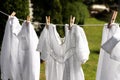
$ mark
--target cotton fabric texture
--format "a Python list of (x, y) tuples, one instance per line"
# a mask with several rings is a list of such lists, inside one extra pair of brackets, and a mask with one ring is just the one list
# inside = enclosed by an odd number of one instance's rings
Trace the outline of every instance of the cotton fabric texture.
[(66, 58), (64, 72), (63, 76), (63, 80), (85, 80), (84, 75), (82, 68), (82, 64), (86, 62), (88, 60), (90, 51), (89, 50), (88, 43), (83, 29), (77, 25), (75, 23), (73, 26), (72, 24), (71, 30), (68, 30), (69, 25), (64, 26), (66, 27), (66, 37), (65, 41), (66, 40), (64, 49), (66, 50), (64, 50), (65, 58)]
[(17, 37), (17, 36), (21, 29), (21, 25), (20, 25), (18, 20), (15, 16), (13, 17), (10, 16), (8, 19), (6, 24), (4, 36), (1, 49), (1, 76), (2, 80), (7, 80), (9, 79), (13, 80), (17, 80), (18, 76), (18, 49), (19, 41)]
[[(96, 80), (120, 80), (120, 75), (119, 77), (120, 73), (120, 63), (119, 62), (114, 60), (115, 59), (111, 59), (111, 55), (107, 52), (109, 52), (109, 48), (111, 47), (115, 47), (115, 46), (111, 44), (108, 46), (104, 46), (104, 50), (103, 48), (100, 49), (100, 53), (99, 58), (97, 70)], [(112, 23), (111, 26), (111, 28), (108, 28), (106, 23), (105, 25), (104, 25), (102, 37), (102, 41), (101, 45), (104, 45), (107, 41), (109, 44), (109, 40), (115, 35), (117, 30), (118, 30), (119, 25), (115, 23)], [(116, 42), (112, 42), (115, 44), (116, 44)], [(114, 50), (114, 53), (112, 52), (113, 55), (115, 52)], [(111, 50), (110, 51), (111, 53)]]
[[(44, 28), (41, 34), (39, 39), (39, 43), (37, 49), (37, 50), (41, 52), (41, 59), (45, 61), (46, 65), (45, 69), (46, 79), (47, 80), (62, 80), (63, 72), (64, 64), (58, 62), (61, 61), (61, 58), (59, 58), (60, 54), (62, 57), (61, 46), (59, 45), (60, 43), (59, 44), (60, 40), (59, 38), (58, 40), (59, 36), (57, 34), (56, 29), (53, 28), (56, 28), (54, 24), (50, 24), (48, 28), (46, 27)], [(56, 33), (56, 37), (55, 35)], [(57, 60), (59, 61), (56, 61)]]
[(43, 59), (45, 61), (46, 65), (46, 80), (84, 80), (84, 75), (82, 69), (81, 64), (84, 63), (88, 60), (89, 54), (89, 50), (87, 40), (84, 32), (83, 29), (76, 25), (73, 26), (71, 30), (68, 30), (69, 25), (65, 25), (65, 37), (64, 42), (62, 42), (60, 37), (58, 33), (57, 34), (56, 26), (52, 24), (51, 24), (47, 26), (49, 27), (47, 28), (46, 26), (43, 30), (41, 34), (39, 39), (39, 43), (37, 49), (37, 50), (41, 52), (41, 59)]
[(109, 53), (111, 58), (117, 61), (120, 61), (120, 31), (119, 24), (114, 24), (116, 25), (112, 27), (116, 27), (115, 33), (114, 33), (112, 37), (103, 44), (102, 47), (107, 53)]
[(39, 52), (36, 51), (37, 46), (38, 42), (38, 38), (33, 26), (30, 22), (25, 21), (22, 25), (22, 30), (20, 32), (18, 36), (19, 40), (19, 58), (18, 56), (19, 62), (19, 71), (20, 77), (16, 80), (39, 80), (40, 68), (40, 56)]

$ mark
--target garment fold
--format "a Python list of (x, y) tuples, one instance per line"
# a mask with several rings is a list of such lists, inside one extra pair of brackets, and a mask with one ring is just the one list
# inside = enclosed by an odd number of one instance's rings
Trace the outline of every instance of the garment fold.
[(19, 78), (18, 72), (19, 74), (18, 69), (18, 48), (19, 42), (18, 37), (17, 37), (21, 29), (21, 25), (20, 25), (18, 20), (15, 16), (13, 17), (10, 16), (7, 21), (4, 34), (2, 45), (1, 50), (1, 76), (2, 80), (9, 80), (7, 79), (17, 80), (18, 76)]
[[(102, 39), (102, 43), (101, 41), (102, 49), (101, 47), (100, 52), (98, 64), (96, 76), (96, 80), (120, 80), (120, 75), (119, 77), (120, 73), (120, 63), (111, 58), (113, 54), (116, 54), (116, 51), (114, 51), (111, 49), (117, 47), (116, 42), (116, 40), (118, 44), (118, 41), (115, 39), (113, 39), (117, 36), (115, 36), (118, 29), (119, 31), (119, 25), (115, 23), (112, 23), (111, 26), (111, 28), (108, 28), (107, 25), (109, 24), (105, 24), (103, 30)], [(112, 50), (112, 54), (111, 52)], [(112, 40), (114, 41), (111, 41)], [(112, 43), (114, 44), (111, 44)], [(111, 53), (108, 53), (109, 52)]]
[(39, 80), (40, 72), (40, 55), (38, 51), (36, 51), (38, 42), (38, 38), (33, 26), (31, 23), (31, 22), (24, 21), (22, 25), (22, 28), (18, 36), (19, 38), (20, 43), (19, 44), (19, 58), (18, 56), (19, 62), (19, 70), (20, 78), (17, 80)]
[(60, 37), (56, 29), (56, 26), (54, 24), (50, 24), (47, 29), (46, 27), (45, 27), (42, 32), (39, 39), (39, 43), (37, 49), (37, 50), (41, 52), (41, 59), (45, 60), (46, 66), (46, 80), (80, 80), (78, 79), (84, 80), (84, 76), (83, 71), (81, 65), (81, 64), (85, 63), (88, 59), (89, 55), (89, 51), (88, 44), (85, 34), (82, 28), (76, 25), (73, 25), (72, 29), (70, 30), (67, 28), (69, 27), (66, 23), (65, 28), (65, 37), (64, 42), (62, 42)]

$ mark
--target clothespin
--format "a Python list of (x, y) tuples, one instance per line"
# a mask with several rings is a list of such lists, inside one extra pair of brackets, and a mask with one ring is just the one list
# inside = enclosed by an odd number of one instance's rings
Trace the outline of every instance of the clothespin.
[(113, 11), (113, 13), (110, 20), (108, 24), (108, 28), (111, 28), (111, 25), (110, 27), (111, 23), (114, 23), (116, 19), (118, 12), (117, 11)]
[(70, 17), (69, 29), (70, 31), (71, 29), (71, 28), (75, 21), (75, 17), (72, 18), (72, 14)]
[(28, 14), (26, 21), (26, 22), (27, 27), (31, 19), (29, 15)]
[(11, 14), (10, 16), (9, 14), (9, 18), (14, 17), (16, 13), (16, 12), (13, 11)]
[(13, 11), (10, 16), (15, 16), (16, 12)]
[(46, 26), (48, 29), (48, 25), (50, 24), (50, 16), (46, 16)]
[(115, 13), (114, 18), (112, 23), (114, 23), (116, 19), (118, 12), (119, 11), (115, 11)]
[(27, 16), (27, 20), (25, 21), (30, 22), (31, 19), (29, 15)]

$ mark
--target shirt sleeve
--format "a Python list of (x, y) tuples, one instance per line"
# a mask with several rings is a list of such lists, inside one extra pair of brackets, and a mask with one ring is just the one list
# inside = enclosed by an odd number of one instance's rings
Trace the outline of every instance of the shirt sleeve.
[(78, 59), (81, 63), (84, 63), (88, 60), (90, 51), (89, 50), (87, 39), (84, 31), (81, 27), (77, 26), (76, 31), (76, 52)]
[(47, 39), (48, 34), (47, 36), (47, 31), (46, 27), (45, 27), (42, 32), (39, 38), (39, 41), (37, 47), (37, 51), (41, 52), (41, 58), (42, 60), (46, 60), (48, 53), (48, 39), (47, 41), (48, 37)]

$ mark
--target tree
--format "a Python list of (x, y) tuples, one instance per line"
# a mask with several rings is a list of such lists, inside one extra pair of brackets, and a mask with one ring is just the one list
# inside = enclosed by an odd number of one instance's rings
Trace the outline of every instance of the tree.
[(32, 20), (36, 21), (45, 22), (45, 16), (50, 16), (51, 18), (51, 22), (56, 23), (61, 23), (62, 17), (61, 15), (62, 7), (59, 0), (38, 0), (40, 1), (36, 0), (32, 0), (34, 11), (33, 9), (34, 14), (33, 12), (34, 19)]
[[(50, 16), (51, 20), (50, 22), (53, 23), (62, 23), (62, 17), (61, 13), (62, 11), (62, 7), (59, 0), (32, 0), (34, 10), (33, 8), (33, 14), (34, 18), (33, 21), (38, 21), (43, 23), (47, 22), (45, 20), (45, 16)], [(61, 33), (61, 29), (62, 31), (61, 27), (56, 28), (59, 30), (57, 31)], [(40, 28), (39, 31), (36, 33), (40, 34), (41, 30)]]
[[(70, 15), (72, 15), (76, 16), (77, 19), (76, 19), (78, 23), (82, 23), (82, 24), (84, 23), (84, 19), (86, 15), (86, 12), (88, 16), (88, 13), (87, 8), (82, 2), (82, 0), (52, 0), (54, 1), (48, 0), (38, 0), (40, 1), (36, 0), (32, 0), (34, 11), (33, 9), (34, 15), (33, 13), (34, 19), (32, 20), (36, 21), (45, 22), (45, 16), (49, 15), (50, 17), (51, 15), (51, 22), (56, 23), (68, 23), (68, 19)], [(78, 19), (79, 18), (81, 19)]]
[(86, 6), (81, 2), (76, 1), (74, 2), (69, 2), (65, 4), (67, 5), (63, 6), (62, 17), (63, 15), (63, 21), (64, 23), (68, 23), (69, 22), (69, 18), (71, 14), (72, 15), (76, 17), (76, 23), (79, 24), (84, 24), (84, 22), (85, 18), (89, 16), (89, 13)]
[[(21, 0), (16, 0), (18, 1), (14, 0), (0, 0), (0, 10), (8, 14), (11, 14), (14, 10), (16, 12), (16, 16), (19, 18), (24, 19), (26, 19), (27, 15), (29, 15), (29, 0), (23, 0), (25, 1)], [(2, 15), (4, 14), (0, 14), (0, 20), (1, 18), (0, 23), (0, 43), (1, 45), (1, 40), (2, 42), (4, 32), (5, 26), (8, 16)]]

